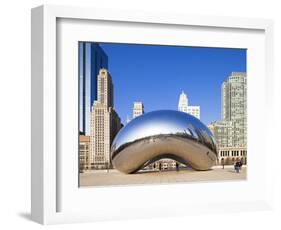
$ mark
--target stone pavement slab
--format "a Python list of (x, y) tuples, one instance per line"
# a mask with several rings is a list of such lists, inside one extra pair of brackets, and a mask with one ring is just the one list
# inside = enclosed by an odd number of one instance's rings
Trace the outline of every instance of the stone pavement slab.
[(100, 171), (98, 170), (84, 173), (80, 173), (80, 186), (106, 186), (129, 185), (152, 184), (184, 183), (193, 182), (225, 181), (232, 180), (246, 180), (246, 175), (247, 169), (244, 165), (240, 173), (236, 173), (233, 168), (233, 166), (226, 166), (223, 170), (222, 167), (214, 167), (213, 169), (206, 171), (195, 171), (191, 169), (182, 169), (179, 171), (147, 171), (139, 172), (135, 174), (124, 174), (116, 170), (110, 170), (108, 171), (104, 170)]

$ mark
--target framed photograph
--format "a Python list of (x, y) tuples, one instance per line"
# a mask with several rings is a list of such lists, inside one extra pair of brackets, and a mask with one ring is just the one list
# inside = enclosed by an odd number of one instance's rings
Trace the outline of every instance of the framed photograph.
[(271, 20), (161, 14), (154, 12), (132, 12), (48, 5), (32, 9), (32, 206), (32, 220), (45, 224), (132, 218), (159, 217), (200, 213), (245, 211), (271, 208), (272, 178), (271, 160), (273, 123), (267, 111), (271, 111), (275, 105), (272, 87), (274, 83), (273, 68), (273, 24)]

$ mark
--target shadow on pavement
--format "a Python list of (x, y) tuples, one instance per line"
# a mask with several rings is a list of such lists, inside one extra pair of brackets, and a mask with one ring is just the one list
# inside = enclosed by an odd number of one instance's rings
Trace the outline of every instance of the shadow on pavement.
[(22, 213), (18, 213), (18, 216), (24, 219), (31, 221), (31, 214), (30, 213), (20, 212)]

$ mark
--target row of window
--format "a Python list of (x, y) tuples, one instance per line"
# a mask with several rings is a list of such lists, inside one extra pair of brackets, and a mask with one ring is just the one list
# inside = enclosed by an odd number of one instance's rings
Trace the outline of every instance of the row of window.
[(231, 156), (239, 156), (239, 152), (240, 152), (240, 156), (246, 156), (247, 152), (246, 150), (239, 150), (241, 151), (237, 150), (231, 150), (233, 151), (228, 150), (224, 150), (220, 152), (220, 156), (226, 157), (224, 156), (230, 156), (230, 152), (231, 154)]

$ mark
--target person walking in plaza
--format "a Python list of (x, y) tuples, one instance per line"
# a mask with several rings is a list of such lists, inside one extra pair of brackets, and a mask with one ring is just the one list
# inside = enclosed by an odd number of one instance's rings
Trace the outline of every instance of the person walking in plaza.
[(176, 164), (176, 171), (179, 171), (179, 165), (177, 161)]
[(241, 171), (242, 170), (242, 166), (243, 164), (241, 160), (239, 162), (239, 170)]
[(239, 173), (239, 162), (237, 160), (234, 165), (234, 168), (237, 173)]

